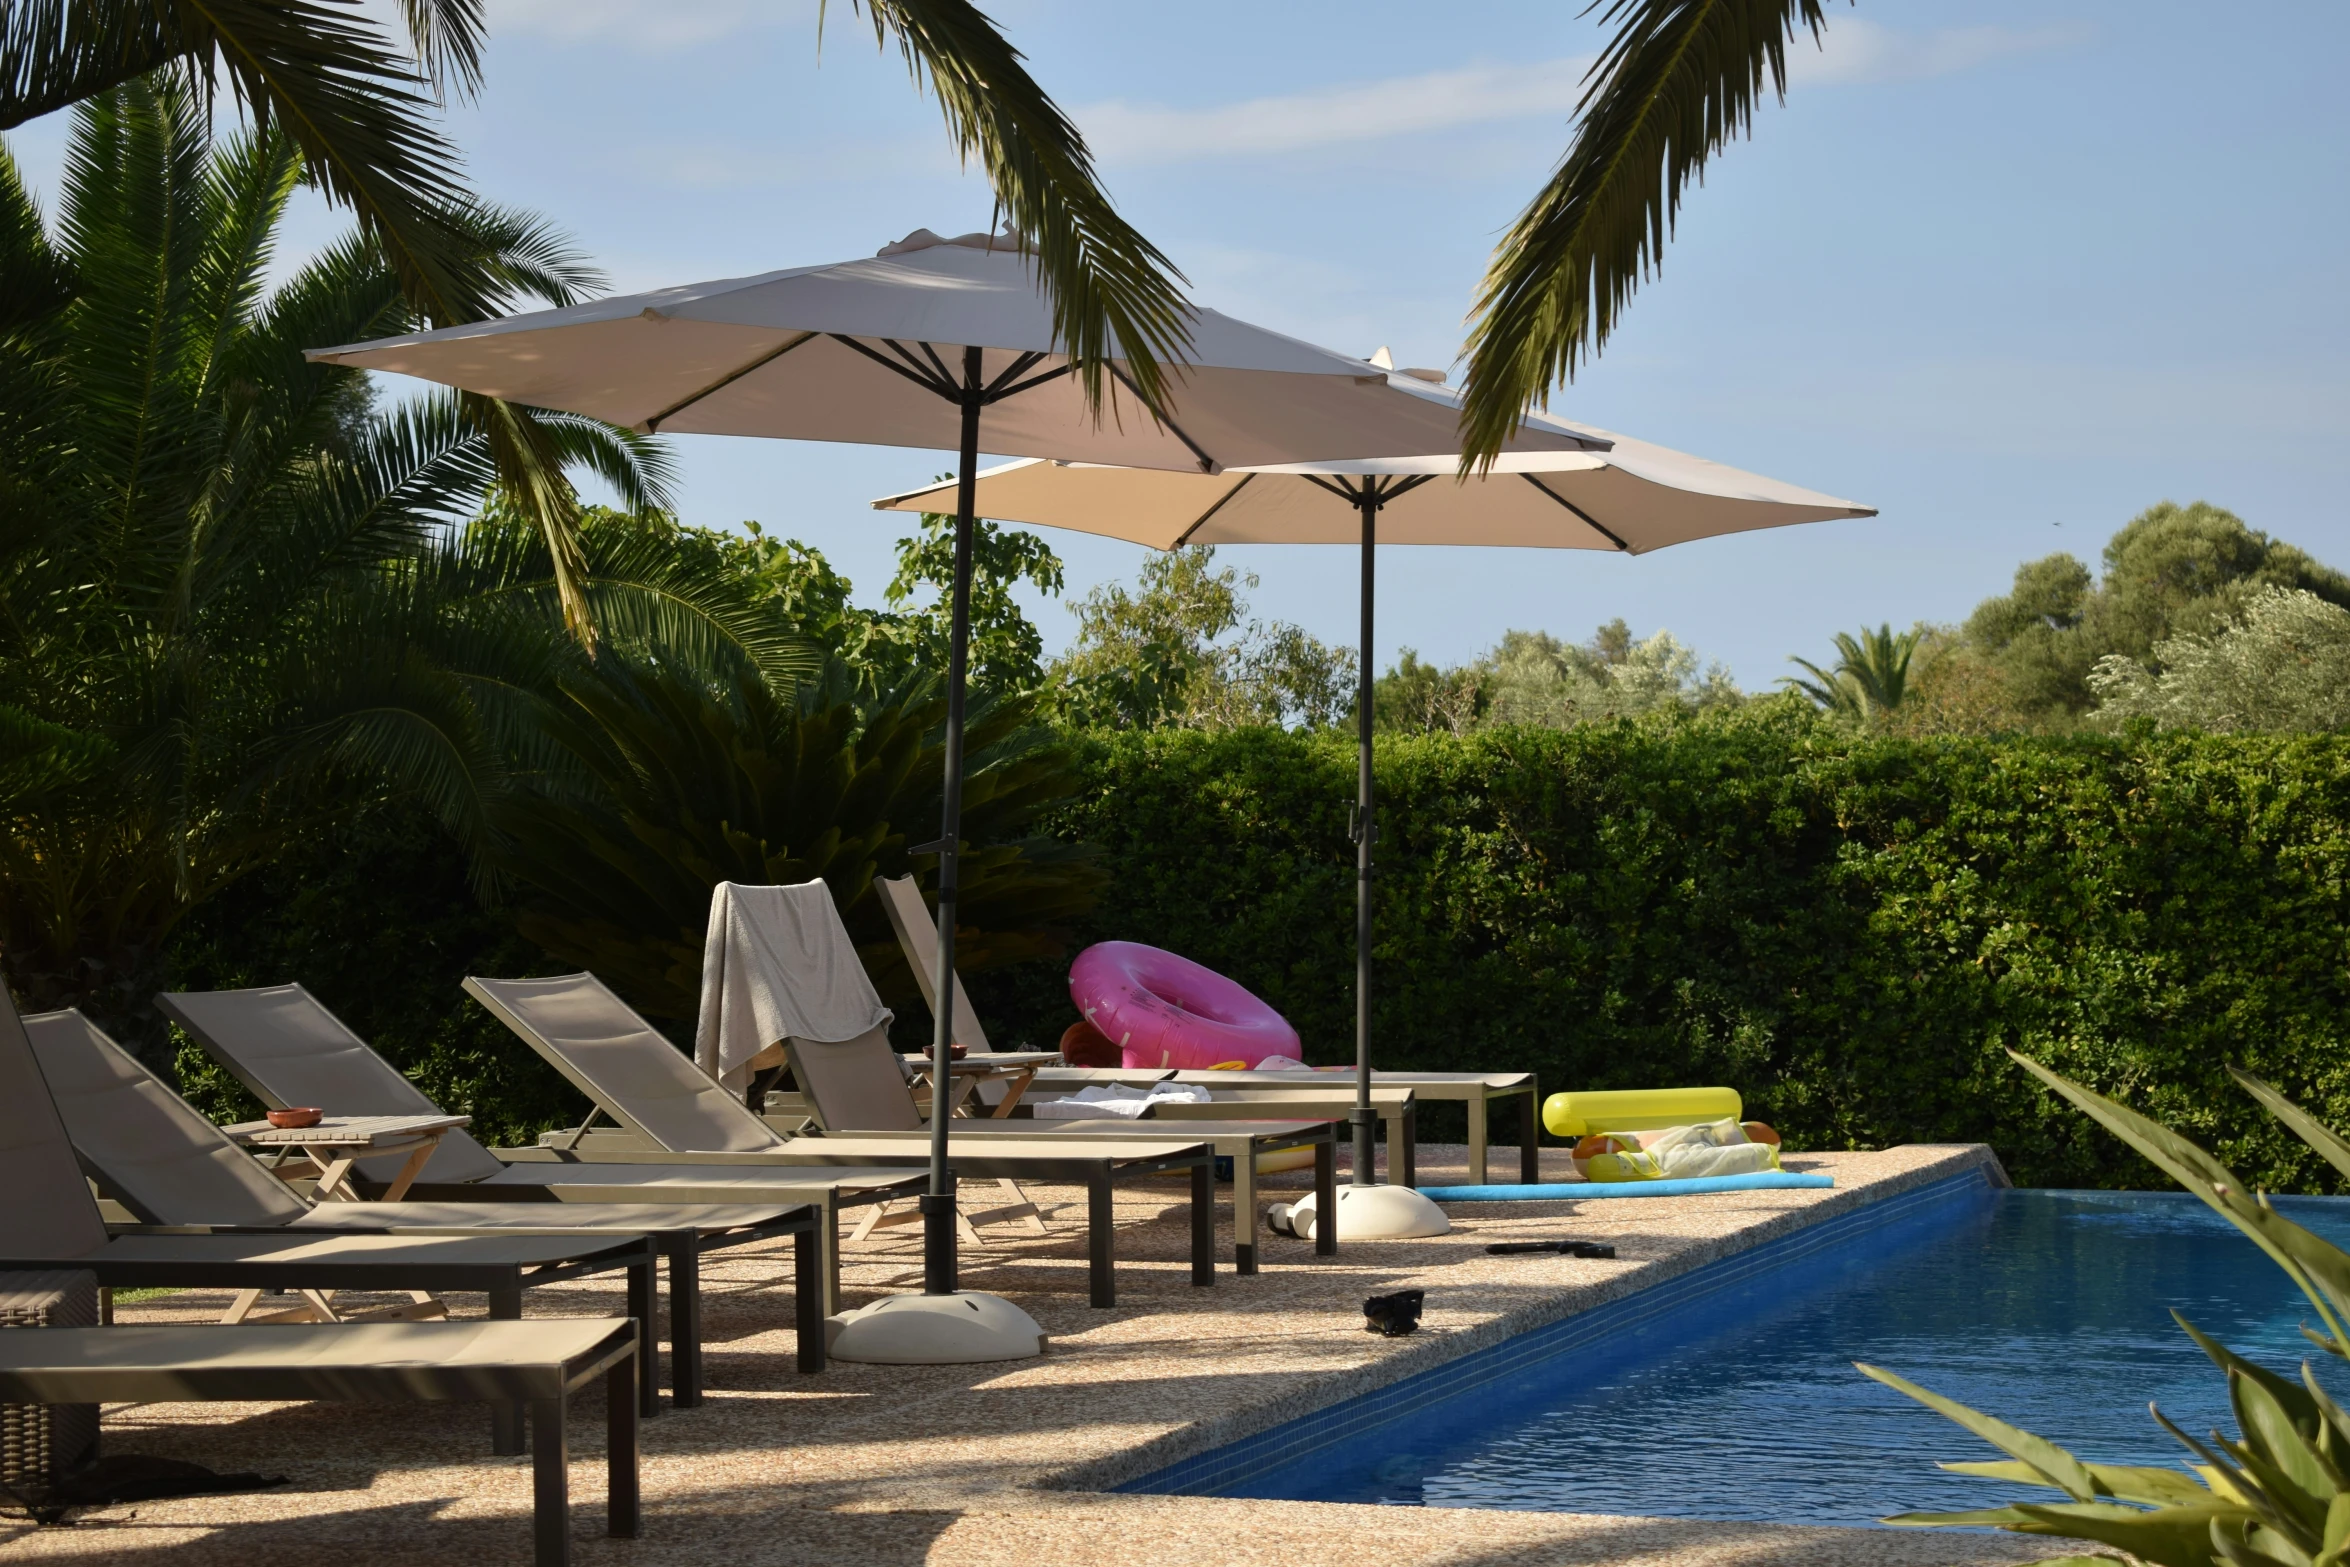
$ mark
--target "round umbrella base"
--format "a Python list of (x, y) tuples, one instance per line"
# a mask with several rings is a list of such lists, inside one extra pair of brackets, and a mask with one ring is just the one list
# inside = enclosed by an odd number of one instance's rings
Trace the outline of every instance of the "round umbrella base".
[[(1450, 1232), (1450, 1221), (1439, 1206), (1413, 1188), (1398, 1185), (1348, 1186), (1337, 1187), (1336, 1232), (1339, 1242), (1436, 1236)], [(1276, 1227), (1286, 1227), (1302, 1238), (1314, 1239), (1317, 1225), (1316, 1197), (1310, 1196), (1286, 1210), (1285, 1223), (1277, 1222)]]
[(889, 1297), (827, 1318), (828, 1354), (840, 1360), (884, 1364), (966, 1364), (1035, 1357), (1043, 1351), (1045, 1332), (1024, 1310), (996, 1295), (962, 1290), (951, 1295), (910, 1294)]

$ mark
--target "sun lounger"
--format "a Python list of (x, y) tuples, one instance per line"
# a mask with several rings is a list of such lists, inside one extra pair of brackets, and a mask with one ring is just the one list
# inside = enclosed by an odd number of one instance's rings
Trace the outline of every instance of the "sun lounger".
[[(569, 1163), (567, 1168), (503, 1161), (460, 1128), (444, 1135), (409, 1194), (412, 1199), (457, 1202), (623, 1202), (820, 1203), (822, 1308), (827, 1315), (839, 1309), (839, 1211), (920, 1191), (924, 1177), (895, 1164), (827, 1169), (821, 1176), (679, 1168), (665, 1163)], [(156, 1004), (265, 1105), (274, 1110), (305, 1105), (355, 1115), (435, 1114), (439, 1108), (299, 984), (224, 991), (158, 994)], [(379, 1190), (396, 1172), (404, 1157), (398, 1153), (358, 1162), (354, 1171), (363, 1190)], [(821, 1352), (821, 1343), (802, 1342), (803, 1355)]]
[(607, 1533), (621, 1539), (639, 1535), (637, 1337), (632, 1322), (605, 1318), (449, 1323), (361, 1324), (233, 1331), (201, 1326), (125, 1326), (32, 1329), (0, 1333), (0, 1400), (26, 1404), (307, 1400), (386, 1403), (478, 1401), (529, 1406), (534, 1438), (534, 1559), (538, 1567), (567, 1567), (570, 1555), (567, 1403), (570, 1394), (602, 1375), (608, 1388)]
[[(801, 1370), (822, 1370), (824, 1338), (817, 1229), (822, 1210), (813, 1200), (794, 1204), (314, 1202), (275, 1176), (75, 1009), (24, 1018), (25, 1028), (78, 1157), (105, 1192), (146, 1224), (398, 1234), (526, 1230), (650, 1235), (666, 1256), (669, 1273), (673, 1395), (681, 1408), (701, 1402), (700, 1267), (702, 1253), (793, 1236)], [(658, 1379), (650, 1335), (640, 1384), (650, 1399)]]
[[(1539, 1181), (1539, 1092), (1534, 1073), (1373, 1072), (1373, 1088), (1412, 1090), (1417, 1102), (1461, 1102), (1467, 1111), (1470, 1181), (1482, 1184), (1487, 1178), (1490, 1108), (1495, 1101), (1518, 1100), (1522, 1175), (1525, 1182)], [(1170, 1080), (1202, 1084), (1223, 1099), (1297, 1089), (1351, 1091), (1351, 1076), (1313, 1070), (1209, 1072), (1066, 1068), (1040, 1070), (1028, 1094), (1031, 1100), (1107, 1081), (1134, 1084)], [(924, 996), (936, 1016), (936, 934), (929, 909), (912, 877), (877, 878), (874, 885)], [(954, 979), (953, 1039), (974, 1051), (992, 1050), (958, 975)], [(1391, 1149), (1402, 1131), (1406, 1138), (1401, 1154), (1393, 1154), (1402, 1184), (1413, 1185), (1416, 1157), (1416, 1125), (1404, 1131), (1400, 1115), (1385, 1115)]]
[[(520, 980), (466, 979), (465, 989), (554, 1066), (602, 1112), (615, 1118), (627, 1139), (590, 1143), (584, 1123), (578, 1133), (553, 1136), (541, 1153), (606, 1161), (631, 1158), (763, 1168), (884, 1162), (926, 1164), (928, 1145), (917, 1137), (784, 1137), (719, 1086), (592, 975)], [(995, 1178), (1080, 1179), (1088, 1186), (1092, 1302), (1105, 1307), (1115, 1303), (1109, 1193), (1111, 1182), (1185, 1168), (1193, 1172), (1193, 1281), (1213, 1284), (1213, 1151), (1196, 1127), (1171, 1135), (1088, 1137), (1081, 1133), (1042, 1135), (1030, 1123), (974, 1121), (953, 1126), (949, 1158), (961, 1174)], [(1010, 1133), (966, 1131), (964, 1125), (1010, 1127)]]
[[(290, 1231), (252, 1233), (156, 1230), (110, 1235), (84, 1177), (13, 1002), (0, 986), (0, 1193), (0, 1271), (43, 1271), (63, 1266), (92, 1272), (102, 1286), (280, 1290), (479, 1291), (487, 1294), (492, 1319), (519, 1318), (524, 1287), (626, 1269), (630, 1316), (648, 1324), (653, 1315), (656, 1250), (644, 1235), (466, 1234), (419, 1236), (321, 1234)], [(522, 1433), (519, 1406), (501, 1406), (492, 1432), (497, 1452), (519, 1453)]]

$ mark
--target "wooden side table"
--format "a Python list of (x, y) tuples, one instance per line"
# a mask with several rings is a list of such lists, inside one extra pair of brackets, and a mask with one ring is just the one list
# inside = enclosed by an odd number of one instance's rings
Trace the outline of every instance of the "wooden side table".
[[(356, 1160), (407, 1147), (412, 1150), (383, 1195), (386, 1201), (401, 1201), (447, 1132), (471, 1124), (469, 1115), (350, 1116), (327, 1116), (308, 1128), (278, 1128), (266, 1121), (242, 1123), (223, 1128), (227, 1136), (261, 1155), (275, 1154), (262, 1162), (287, 1182), (306, 1174), (316, 1176), (314, 1194), (318, 1200), (363, 1200), (348, 1179)], [(296, 1152), (304, 1159), (288, 1164)]]

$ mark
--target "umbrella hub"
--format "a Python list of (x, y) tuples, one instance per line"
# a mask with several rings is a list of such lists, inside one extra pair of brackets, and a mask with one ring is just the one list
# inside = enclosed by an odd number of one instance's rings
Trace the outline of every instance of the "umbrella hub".
[(876, 252), (876, 257), (890, 257), (945, 246), (991, 251), (1025, 252), (1028, 248), (1024, 238), (1014, 230), (999, 234), (975, 232), (948, 238), (926, 228), (918, 228), (900, 240), (884, 246)]

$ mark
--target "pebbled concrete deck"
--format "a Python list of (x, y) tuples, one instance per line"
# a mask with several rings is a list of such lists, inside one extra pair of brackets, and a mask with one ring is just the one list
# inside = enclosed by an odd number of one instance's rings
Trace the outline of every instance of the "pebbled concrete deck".
[[(1333, 1265), (1314, 1266), (1306, 1244), (1271, 1237), (1263, 1275), (1189, 1287), (1180, 1188), (1121, 1190), (1120, 1307), (1104, 1312), (1086, 1306), (1081, 1192), (1030, 1188), (1042, 1203), (1069, 1209), (1047, 1238), (1009, 1233), (966, 1261), (966, 1282), (1017, 1298), (1053, 1335), (1045, 1358), (993, 1367), (906, 1368), (840, 1365), (813, 1379), (793, 1373), (788, 1244), (713, 1260), (704, 1273), (710, 1395), (701, 1410), (667, 1413), (645, 1426), (645, 1536), (635, 1542), (603, 1539), (598, 1394), (574, 1414), (574, 1527), (582, 1564), (1104, 1567), (1308, 1562), (1348, 1548), (1379, 1564), (1611, 1564), (1634, 1567), (2007, 1563), (2034, 1559), (2057, 1544), (2002, 1537), (1423, 1508), (1118, 1495), (1095, 1490), (1617, 1297), (1833, 1214), (1991, 1161), (1986, 1149), (1949, 1146), (1792, 1157), (1790, 1167), (1832, 1170), (1839, 1187), (1643, 1201), (1456, 1207), (1456, 1232), (1440, 1239), (1348, 1246)], [(529, 1560), (529, 1462), (490, 1457), (483, 1410), (313, 1405), (164, 1405), (108, 1412), (108, 1447), (288, 1476), (275, 1491), (123, 1506), (47, 1532), (0, 1524), (0, 1551), (13, 1560), (155, 1563), (505, 1564)], [(852, 1255), (849, 1299), (919, 1284), (919, 1240), (910, 1228)], [(1423, 1333), (1391, 1341), (1361, 1331), (1362, 1297), (1415, 1285), (1430, 1292)], [(1616, 1243), (1616, 1261), (1484, 1254), (1489, 1240), (1563, 1234)], [(531, 1314), (605, 1314), (619, 1309), (619, 1287), (585, 1283), (528, 1293)], [(192, 1294), (124, 1310), (124, 1320), (195, 1320), (226, 1301)], [(1435, 1185), (1465, 1168), (1462, 1150), (1424, 1147), (1420, 1180)]]

